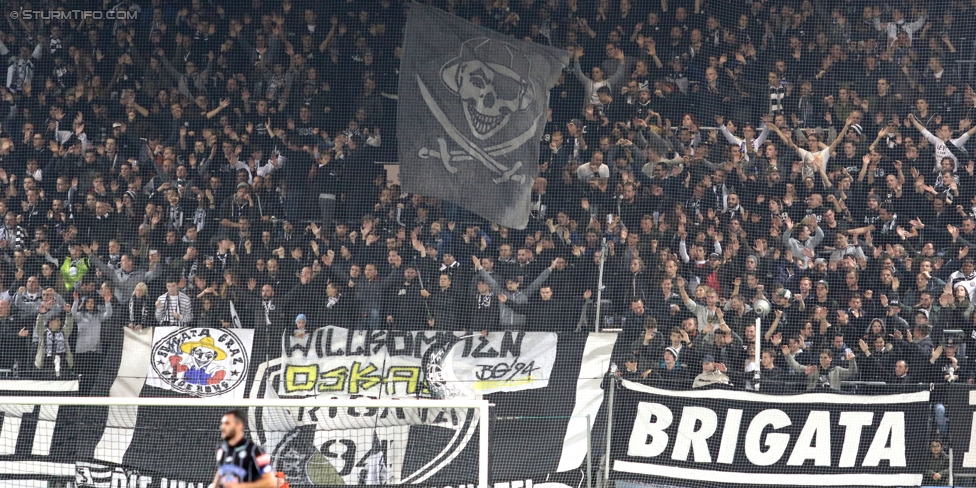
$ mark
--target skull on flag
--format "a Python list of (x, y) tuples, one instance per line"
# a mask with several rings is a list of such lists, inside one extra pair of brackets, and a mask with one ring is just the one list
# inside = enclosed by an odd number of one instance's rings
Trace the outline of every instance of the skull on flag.
[(442, 79), (449, 90), (461, 98), (465, 117), (474, 137), (480, 140), (488, 140), (509, 123), (512, 114), (525, 110), (533, 101), (535, 95), (531, 84), (518, 73), (528, 72), (530, 62), (526, 55), (503, 42), (485, 38), (474, 38), (463, 43), (459, 55), (445, 64), (441, 71)]

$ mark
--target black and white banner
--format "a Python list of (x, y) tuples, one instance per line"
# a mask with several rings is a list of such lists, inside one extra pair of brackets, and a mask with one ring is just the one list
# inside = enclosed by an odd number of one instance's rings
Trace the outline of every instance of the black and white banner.
[(954, 451), (954, 469), (955, 473), (976, 474), (976, 390), (971, 385), (963, 384), (948, 385), (944, 397), (947, 416), (951, 421), (951, 427), (949, 431), (951, 445)]
[[(204, 407), (201, 392), (148, 383), (155, 360), (162, 358), (164, 367), (182, 363), (213, 376), (226, 369), (225, 378), (236, 378), (234, 357), (251, 357), (250, 351), (234, 352), (229, 337), (194, 329), (156, 334), (150, 329), (135, 331), (125, 328), (122, 354), (104, 362), (104, 393), (113, 397), (179, 397), (186, 404), (172, 407), (49, 407), (0, 405), (0, 486), (9, 480), (18, 480), (18, 486), (45, 486), (45, 481), (74, 482), (80, 487), (109, 488), (205, 488), (213, 478), (213, 453), (219, 438), (219, 420), (227, 407)], [(284, 471), (295, 488), (325, 485), (386, 484), (461, 485), (477, 483), (479, 422), (476, 409), (319, 408), (311, 398), (307, 408), (250, 409), (248, 433), (271, 453), (276, 471)], [(501, 372), (507, 364), (536, 363), (520, 369), (519, 377), (504, 376), (485, 378), (484, 389), (494, 409), (491, 429), (490, 473), (493, 480), (544, 480), (548, 474), (578, 471), (585, 461), (588, 433), (586, 417), (595, 418), (604, 396), (599, 384), (610, 359), (616, 334), (581, 333), (525, 335), (515, 332), (459, 341), (451, 353), (464, 378), (467, 370)], [(390, 383), (390, 390), (376, 388), (380, 396), (394, 393), (394, 386), (412, 382), (419, 397), (430, 395), (419, 361), (429, 342), (415, 335), (370, 330), (368, 345), (360, 352), (362, 333), (309, 343), (307, 349), (284, 349), (282, 356), (266, 362), (248, 364), (246, 381), (228, 390), (241, 390), (246, 398), (276, 398), (284, 390), (283, 383), (302, 384), (288, 365), (341, 363), (360, 372), (348, 381)], [(48, 387), (48, 394), (76, 394), (76, 382), (36, 382), (36, 387)], [(215, 354), (210, 363), (196, 364), (193, 352), (224, 350), (227, 357)], [(410, 360), (411, 364), (389, 372), (381, 365)], [(0, 388), (29, 388), (23, 383), (0, 384)], [(177, 332), (178, 342), (158, 340)], [(189, 354), (192, 358), (158, 352), (167, 350)], [(378, 353), (376, 359), (360, 353), (368, 350)], [(354, 345), (348, 356), (337, 351)], [(315, 380), (316, 387), (336, 384)], [(25, 396), (26, 390), (7, 393)], [(364, 370), (375, 363), (375, 371)]]
[(790, 396), (774, 396), (741, 391), (713, 390), (669, 391), (625, 381), (615, 394), (612, 461), (612, 474), (615, 479), (632, 481), (695, 480), (699, 483), (722, 485), (743, 484), (754, 486), (916, 486), (921, 483), (928, 446), (929, 391), (891, 395), (865, 396), (819, 393)]
[(318, 329), (301, 339), (286, 336), (282, 354), (283, 381), (277, 384), (279, 397), (303, 397), (321, 395), (332, 397), (364, 396), (373, 397), (417, 397), (424, 385), (423, 361), (432, 351), (446, 344), (456, 344), (441, 362), (442, 379), (467, 398), (499, 392), (543, 388), (547, 386), (556, 356), (557, 336), (553, 333), (515, 331), (493, 332), (486, 336), (433, 331), (356, 330), (330, 326)]
[[(531, 334), (500, 332), (474, 338), (462, 337), (448, 355), (455, 359), (447, 368), (456, 372), (466, 364), (492, 364), (491, 371), (499, 371), (498, 365), (535, 362), (534, 373), (527, 374), (524, 381), (486, 381), (484, 390), (496, 392), (485, 397), (494, 404), (490, 449), (490, 473), (493, 479), (516, 479), (539, 474), (565, 472), (580, 468), (585, 460), (588, 439), (587, 416), (594, 419), (603, 400), (602, 377), (608, 365), (617, 335), (591, 333)], [(381, 459), (387, 484), (451, 484), (476, 482), (479, 419), (475, 410), (453, 409), (344, 409), (311, 407), (302, 409), (251, 409), (252, 430), (272, 455), (275, 470), (287, 472), (294, 488), (324, 484), (360, 484), (377, 469), (370, 469), (371, 459)], [(284, 383), (295, 382), (295, 364), (302, 364), (294, 349), (290, 354), (260, 365), (250, 398), (280, 398)], [(399, 349), (402, 362), (425, 355), (403, 346), (403, 333), (397, 333), (400, 347), (392, 347), (394, 334), (387, 332), (390, 341), (380, 341), (369, 350), (380, 351), (374, 371), (382, 371), (382, 356)], [(436, 342), (415, 340), (417, 351)], [(344, 342), (327, 341), (336, 352)], [(541, 351), (537, 345), (549, 345), (549, 352)], [(383, 331), (370, 332), (379, 338)], [(322, 346), (306, 350), (311, 354)], [(504, 351), (522, 351), (513, 355)], [(343, 390), (334, 390), (337, 397)]]

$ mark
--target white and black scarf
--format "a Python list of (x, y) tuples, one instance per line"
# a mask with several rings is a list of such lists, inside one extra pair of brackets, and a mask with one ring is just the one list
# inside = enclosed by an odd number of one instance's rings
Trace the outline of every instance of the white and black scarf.
[(781, 86), (777, 87), (769, 86), (769, 109), (771, 113), (780, 113), (784, 111), (783, 100), (785, 96), (785, 89)]
[(67, 350), (67, 342), (63, 330), (53, 331), (47, 328), (46, 333), (45, 351), (47, 358), (56, 355), (65, 354)]

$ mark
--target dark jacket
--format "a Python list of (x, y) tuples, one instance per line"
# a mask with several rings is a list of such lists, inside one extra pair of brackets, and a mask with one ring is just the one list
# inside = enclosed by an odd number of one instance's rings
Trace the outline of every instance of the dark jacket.
[[(938, 457), (929, 456), (923, 476), (922, 486), (948, 486), (949, 466), (948, 455), (942, 451)], [(933, 476), (936, 472), (940, 474), (940, 480), (934, 480)]]
[(417, 330), (427, 327), (426, 304), (420, 293), (421, 287), (418, 279), (410, 281), (393, 282), (386, 290), (383, 308), (383, 315), (387, 317), (393, 317), (392, 327), (402, 330)]
[(463, 306), (467, 316), (466, 322), (468, 330), (473, 332), (480, 331), (491, 331), (500, 329), (500, 303), (497, 295), (490, 293), (487, 295), (482, 295), (475, 293), (464, 300)]
[(562, 332), (575, 331), (584, 302), (583, 298), (577, 299), (557, 299), (543, 300), (536, 296), (527, 302), (522, 304), (513, 304), (510, 300), (509, 305), (516, 313), (525, 315), (525, 330), (549, 332)]
[(438, 330), (459, 330), (464, 328), (459, 319), (457, 297), (453, 287), (446, 290), (439, 289), (433, 292), (427, 300), (427, 306), (434, 323), (433, 327)]

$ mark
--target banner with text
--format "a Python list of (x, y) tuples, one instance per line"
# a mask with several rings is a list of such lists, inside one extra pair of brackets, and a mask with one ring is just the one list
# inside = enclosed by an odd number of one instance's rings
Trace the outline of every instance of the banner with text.
[[(96, 488), (204, 488), (213, 478), (213, 452), (219, 439), (219, 421), (227, 407), (208, 406), (199, 397), (281, 398), (288, 365), (316, 364), (324, 357), (352, 359), (393, 376), (382, 365), (400, 357), (411, 357), (415, 386), (384, 389), (360, 381), (358, 390), (384, 396), (409, 390), (429, 399), (428, 374), (432, 367), (451, 368), (455, 377), (487, 371), (467, 383), (487, 382), (488, 399), (492, 404), (490, 471), (493, 480), (520, 480), (577, 470), (583, 465), (589, 438), (589, 419), (595, 418), (604, 396), (600, 386), (617, 334), (580, 333), (550, 334), (499, 332), (484, 338), (450, 334), (375, 331), (348, 333), (343, 329), (309, 335), (306, 345), (292, 349), (289, 335), (284, 337), (285, 353), (266, 362), (251, 361), (251, 331), (192, 328), (125, 330), (121, 354), (106, 356), (96, 390), (107, 397), (176, 397), (184, 400), (180, 406), (135, 407), (7, 406), (0, 408), (0, 486), (12, 478), (32, 487), (50, 481)], [(336, 408), (308, 396), (308, 408), (249, 408), (248, 433), (271, 453), (275, 470), (286, 472), (293, 488), (343, 484), (367, 484), (380, 478), (388, 484), (421, 484), (427, 486), (456, 486), (476, 482), (480, 418), (475, 410), (448, 408), (376, 408), (368, 406)], [(37, 381), (6, 385), (16, 395), (31, 394), (16, 388), (48, 387), (47, 395), (74, 395), (78, 382)], [(452, 357), (451, 363), (429, 359), (437, 353)], [(242, 366), (246, 380), (231, 381)], [(515, 383), (509, 370), (518, 371)]]
[(283, 340), (282, 380), (278, 386), (278, 396), (283, 397), (322, 395), (336, 396), (359, 395), (378, 397), (416, 397), (424, 387), (424, 360), (429, 354), (455, 342), (443, 364), (448, 381), (468, 391), (470, 396), (547, 387), (556, 356), (557, 334), (516, 331), (494, 332), (486, 336), (432, 331), (354, 330), (332, 326), (318, 329), (310, 335), (300, 338), (286, 336)]
[(207, 397), (225, 399), (244, 399), (244, 383), (248, 374), (254, 330), (196, 327), (160, 327), (154, 328), (147, 385), (196, 397)]
[(612, 470), (614, 479), (649, 482), (690, 479), (717, 484), (743, 483), (748, 485), (885, 486), (916, 486), (921, 483), (927, 450), (928, 391), (876, 396), (856, 396), (821, 392), (791, 396), (773, 396), (741, 391), (717, 390), (670, 391), (624, 381), (615, 396)]

